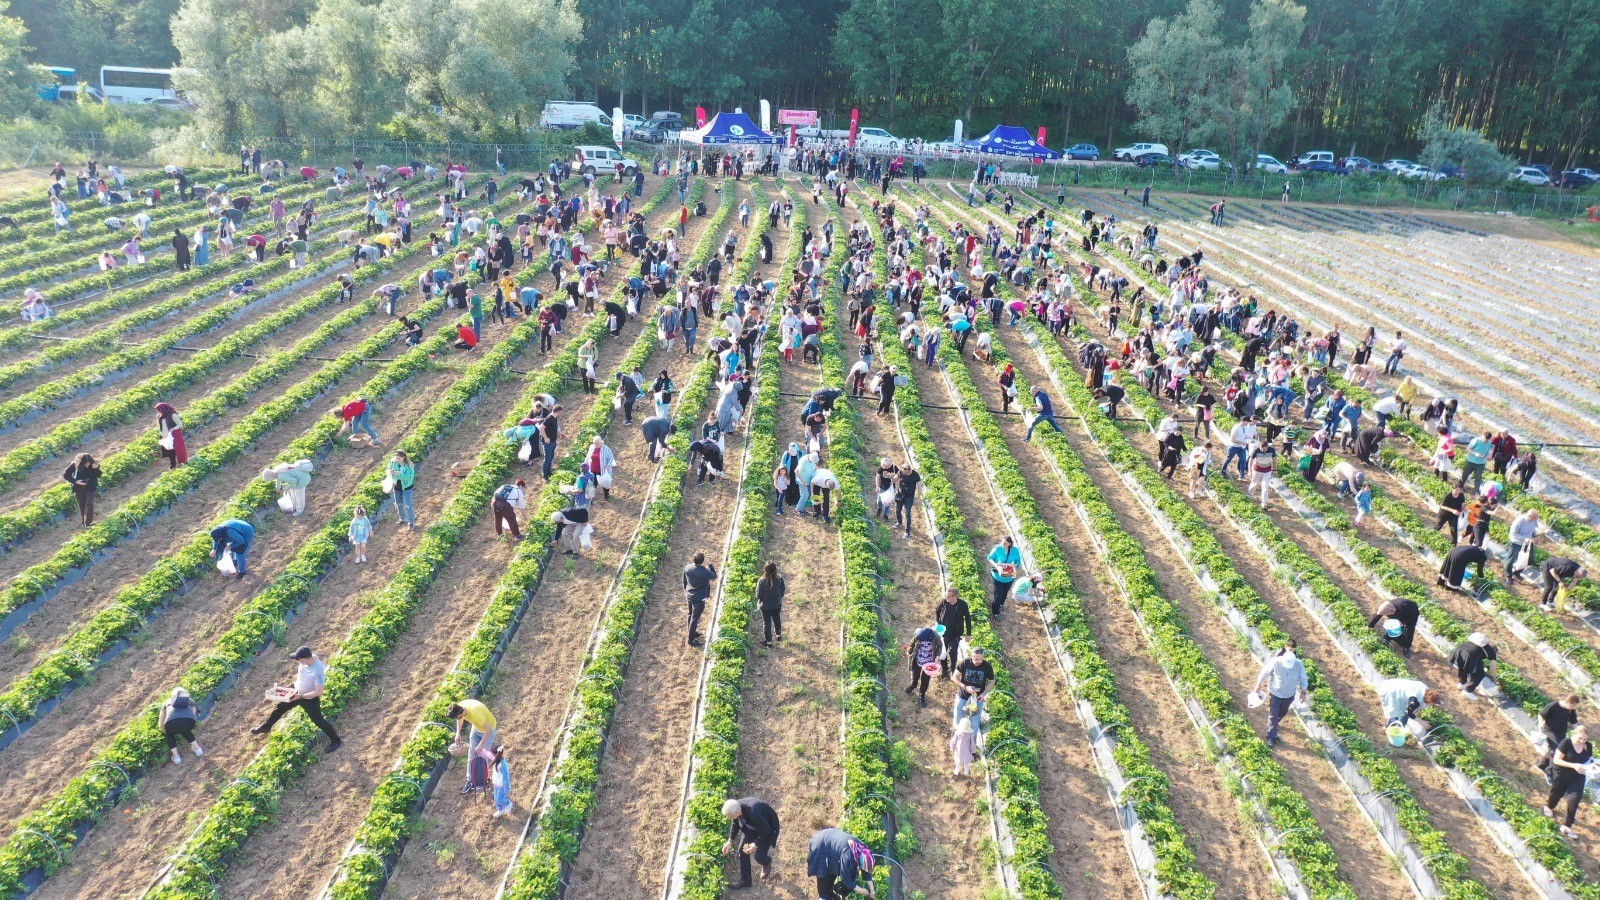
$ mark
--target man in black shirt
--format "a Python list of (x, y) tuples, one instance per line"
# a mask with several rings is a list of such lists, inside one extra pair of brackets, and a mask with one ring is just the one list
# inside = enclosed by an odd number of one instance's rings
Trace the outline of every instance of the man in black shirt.
[(699, 623), (711, 591), (711, 585), (717, 578), (715, 567), (706, 565), (704, 552), (695, 554), (692, 564), (684, 568), (683, 581), (685, 597), (688, 607), (688, 644), (692, 647), (703, 646), (699, 633)]
[(1441, 500), (1434, 528), (1448, 527), (1452, 544), (1459, 543), (1458, 522), (1467, 502), (1461, 483), (1453, 484), (1449, 493)]
[(956, 661), (960, 642), (963, 637), (972, 630), (972, 617), (968, 606), (952, 587), (936, 609), (935, 623), (944, 626), (943, 637), (947, 651), (941, 662), (941, 677), (947, 677)]
[(1119, 385), (1113, 384), (1108, 384), (1094, 392), (1095, 399), (1108, 407), (1107, 414), (1113, 419), (1118, 418), (1118, 407), (1125, 397), (1125, 389)]
[(728, 799), (722, 806), (723, 815), (731, 820), (728, 838), (723, 847), (723, 854), (738, 852), (741, 878), (728, 886), (731, 891), (752, 887), (751, 857), (761, 865), (761, 878), (766, 881), (771, 875), (771, 850), (778, 838), (780, 827), (778, 815), (770, 805), (759, 798), (749, 797), (741, 799)]
[(970, 656), (957, 665), (950, 678), (960, 686), (953, 710), (953, 721), (958, 721), (964, 716), (969, 717), (975, 731), (981, 731), (984, 700), (992, 687), (995, 676), (992, 664), (987, 661), (982, 647), (974, 646), (970, 648)]

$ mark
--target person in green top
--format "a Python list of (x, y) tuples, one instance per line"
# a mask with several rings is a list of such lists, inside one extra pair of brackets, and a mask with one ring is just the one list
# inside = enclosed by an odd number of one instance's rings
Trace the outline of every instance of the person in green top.
[(483, 316), (483, 308), (481, 296), (476, 292), (470, 294), (469, 303), (469, 312), (472, 322), (474, 334), (481, 340), (482, 336), (481, 331), (481, 327)]
[(1487, 432), (1481, 436), (1475, 438), (1467, 445), (1465, 458), (1459, 483), (1464, 487), (1469, 477), (1473, 480), (1473, 490), (1477, 491), (1481, 486), (1482, 477), (1492, 449), (1492, 433)]
[(993, 591), (991, 605), (991, 616), (998, 617), (1020, 570), (1022, 561), (1020, 551), (1015, 545), (1012, 536), (1005, 536), (1001, 543), (996, 545), (987, 558), (990, 565), (993, 582)]
[(387, 468), (387, 474), (393, 485), (392, 492), (399, 521), (411, 530), (415, 530), (415, 516), (413, 502), (413, 491), (415, 475), (415, 469), (407, 453), (397, 449)]
[(293, 268), (298, 269), (304, 268), (307, 263), (308, 243), (306, 240), (298, 238), (289, 242), (288, 248), (293, 256), (292, 262)]

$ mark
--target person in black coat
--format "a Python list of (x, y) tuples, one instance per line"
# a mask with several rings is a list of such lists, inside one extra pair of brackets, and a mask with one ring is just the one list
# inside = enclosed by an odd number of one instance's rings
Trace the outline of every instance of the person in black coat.
[(816, 832), (810, 841), (807, 863), (807, 875), (816, 878), (816, 893), (819, 900), (844, 900), (853, 893), (875, 898), (875, 886), (872, 880), (875, 861), (870, 849), (849, 834), (838, 828), (827, 828)]
[(625, 420), (625, 424), (633, 424), (633, 407), (642, 392), (642, 387), (633, 377), (619, 370), (615, 373), (619, 382), (617, 390)]
[(946, 654), (941, 660), (941, 677), (948, 677), (951, 667), (956, 663), (961, 639), (972, 630), (972, 618), (969, 606), (952, 587), (936, 609), (935, 616), (936, 624), (944, 626), (943, 638), (946, 646)]
[(752, 887), (751, 858), (761, 865), (761, 878), (766, 881), (771, 875), (771, 853), (780, 833), (780, 820), (772, 806), (759, 798), (749, 797), (741, 799), (728, 799), (722, 806), (723, 815), (731, 820), (728, 837), (723, 847), (723, 854), (738, 852), (741, 878), (728, 887), (734, 890)]
[(1446, 555), (1439, 571), (1438, 584), (1454, 589), (1460, 588), (1468, 568), (1476, 565), (1478, 579), (1484, 578), (1484, 567), (1489, 557), (1486, 549), (1468, 544), (1463, 544), (1454, 548)]
[[(772, 648), (774, 639), (781, 641), (782, 635), (781, 610), (786, 591), (785, 581), (778, 573), (776, 563), (768, 561), (765, 566), (763, 576), (757, 583), (757, 596), (758, 606), (762, 614), (764, 627), (764, 637), (762, 645), (767, 648)], [(746, 872), (746, 879), (748, 883), (748, 872)]]
[(1373, 455), (1377, 452), (1386, 436), (1385, 429), (1375, 426), (1371, 426), (1359, 432), (1354, 443), (1354, 454), (1359, 461), (1369, 465), (1373, 463)]
[(1401, 623), (1403, 629), (1400, 635), (1391, 637), (1380, 629), (1379, 636), (1394, 646), (1399, 648), (1404, 656), (1410, 657), (1420, 615), (1420, 607), (1413, 601), (1405, 598), (1393, 601), (1387, 601), (1380, 605), (1376, 612), (1368, 621), (1369, 627), (1379, 627), (1381, 622), (1390, 617)]

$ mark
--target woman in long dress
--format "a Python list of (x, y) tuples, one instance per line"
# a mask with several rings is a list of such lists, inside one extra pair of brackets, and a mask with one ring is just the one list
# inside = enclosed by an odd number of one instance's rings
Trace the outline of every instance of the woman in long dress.
[(164, 402), (158, 402), (154, 407), (158, 417), (157, 424), (160, 431), (160, 449), (162, 456), (168, 460), (170, 469), (187, 462), (188, 456), (183, 431), (183, 425), (174, 407)]
[(178, 271), (188, 271), (191, 266), (191, 257), (189, 247), (190, 243), (189, 238), (180, 230), (175, 231), (172, 243), (175, 253), (175, 263)]
[(209, 261), (209, 240), (210, 226), (202, 225), (196, 232), (195, 238), (194, 265), (199, 266), (206, 266)]

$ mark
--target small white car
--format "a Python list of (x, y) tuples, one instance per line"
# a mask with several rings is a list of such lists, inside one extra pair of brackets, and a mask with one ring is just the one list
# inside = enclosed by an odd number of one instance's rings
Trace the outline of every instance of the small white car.
[(1274, 157), (1266, 154), (1258, 154), (1255, 167), (1257, 171), (1263, 172), (1269, 174), (1287, 174), (1288, 170), (1286, 165)]
[(1410, 160), (1399, 158), (1393, 158), (1383, 162), (1379, 168), (1397, 175), (1418, 165)]
[(1152, 153), (1169, 154), (1168, 146), (1162, 143), (1141, 142), (1126, 147), (1118, 148), (1113, 151), (1113, 159), (1131, 162), (1141, 156)]
[(645, 125), (649, 120), (640, 115), (632, 114), (626, 114), (624, 117), (624, 135), (631, 136), (636, 129)]
[(1547, 175), (1538, 169), (1527, 166), (1518, 166), (1508, 176), (1508, 180), (1518, 181), (1535, 186), (1548, 186), (1552, 183)]
[(1179, 165), (1185, 168), (1201, 170), (1218, 170), (1227, 166), (1218, 155), (1212, 151), (1204, 149), (1193, 149), (1178, 156)]
[(614, 148), (603, 146), (580, 145), (575, 147), (574, 162), (577, 169), (582, 173), (604, 175), (613, 173), (617, 165), (621, 163), (625, 175), (631, 176), (642, 168), (639, 162), (624, 155)]
[(857, 133), (857, 147), (866, 150), (876, 150), (899, 151), (904, 145), (903, 141), (884, 129), (875, 127), (860, 127)]

